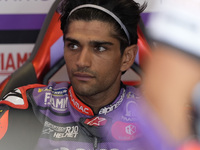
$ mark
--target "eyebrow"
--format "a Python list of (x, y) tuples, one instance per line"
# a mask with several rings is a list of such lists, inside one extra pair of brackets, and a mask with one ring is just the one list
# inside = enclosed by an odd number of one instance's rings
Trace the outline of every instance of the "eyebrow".
[(81, 43), (77, 40), (70, 38), (66, 38), (65, 37), (64, 42), (68, 41), (76, 44), (80, 44)]
[[(92, 45), (115, 45), (111, 42), (105, 41), (101, 41), (93, 40), (95, 41), (90, 41), (89, 44)], [(66, 39), (65, 37), (65, 41), (68, 41), (76, 44), (80, 44), (80, 42), (78, 40), (67, 37)]]
[(88, 42), (92, 45), (115, 45), (111, 42), (103, 41), (94, 41), (96, 40)]

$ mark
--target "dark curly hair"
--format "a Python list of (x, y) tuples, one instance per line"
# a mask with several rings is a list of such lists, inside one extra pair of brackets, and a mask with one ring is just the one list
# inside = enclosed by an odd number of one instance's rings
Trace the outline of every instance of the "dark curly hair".
[[(140, 13), (145, 9), (147, 4), (145, 2), (141, 7), (139, 3), (137, 3), (132, 0), (63, 0), (59, 8), (59, 12), (61, 13), (61, 30), (63, 31), (64, 35), (67, 33), (68, 27), (70, 23), (71, 22), (75, 20), (82, 20), (87, 21), (96, 20), (110, 23), (113, 27), (113, 31), (114, 30), (116, 34), (113, 36), (120, 41), (120, 45), (121, 53), (123, 53), (124, 49), (128, 46), (133, 44), (137, 44), (138, 37), (137, 32), (137, 26), (140, 19)], [(74, 12), (68, 17), (71, 10), (78, 6), (84, 4), (94, 4), (103, 7), (107, 9), (113, 13), (120, 19), (127, 29), (129, 33), (130, 39), (130, 45), (127, 38), (127, 37), (125, 33), (121, 28), (121, 27), (111, 16), (100, 10), (92, 8), (83, 8), (79, 9)]]

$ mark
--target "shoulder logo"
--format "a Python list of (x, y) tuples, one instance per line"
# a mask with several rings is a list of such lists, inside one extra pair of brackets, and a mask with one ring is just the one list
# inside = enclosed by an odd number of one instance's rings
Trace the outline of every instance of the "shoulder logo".
[(40, 88), (38, 89), (38, 93), (43, 92), (45, 90)]
[(24, 109), (28, 108), (28, 102), (24, 100), (21, 92), (19, 88), (17, 88), (7, 94), (3, 97), (2, 101), (0, 101), (0, 104), (5, 104), (11, 107), (20, 109)]
[[(13, 97), (11, 96), (22, 98), (21, 91), (17, 88), (15, 88), (15, 89), (7, 94), (3, 97), (3, 100), (9, 100), (9, 98)], [(15, 101), (16, 103), (18, 102), (16, 101)]]

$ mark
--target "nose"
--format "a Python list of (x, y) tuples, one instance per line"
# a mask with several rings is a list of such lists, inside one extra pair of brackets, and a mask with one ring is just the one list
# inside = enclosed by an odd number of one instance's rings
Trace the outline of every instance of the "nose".
[(80, 52), (78, 56), (78, 58), (76, 64), (77, 66), (81, 68), (90, 67), (91, 63), (91, 55), (92, 57), (91, 53), (88, 48), (83, 48)]

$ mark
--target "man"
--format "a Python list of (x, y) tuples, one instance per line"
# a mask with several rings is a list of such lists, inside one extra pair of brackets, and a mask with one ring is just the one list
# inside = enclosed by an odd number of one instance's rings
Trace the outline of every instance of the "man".
[[(16, 105), (16, 97), (12, 98), (12, 92), (4, 97), (4, 100), (0, 103), (12, 106), (14, 105), (18, 108), (26, 108), (30, 102), (37, 117), (43, 125), (43, 127), (36, 149), (47, 150), (65, 150), (96, 149), (100, 150), (107, 149), (121, 149), (125, 150), (139, 148), (140, 146), (138, 141), (140, 136), (137, 127), (136, 116), (129, 112), (130, 107), (136, 105), (139, 94), (135, 88), (123, 85), (121, 81), (121, 75), (133, 64), (137, 51), (137, 26), (140, 19), (140, 13), (145, 9), (145, 5), (140, 7), (139, 4), (131, 0), (95, 0), (91, 1), (85, 0), (67, 0), (62, 2), (60, 10), (61, 14), (61, 26), (64, 36), (64, 56), (70, 81), (70, 84), (66, 83), (51, 83), (47, 86), (41, 85), (30, 85), (18, 88), (14, 92), (20, 95)], [(20, 97), (22, 95), (23, 101)]]

